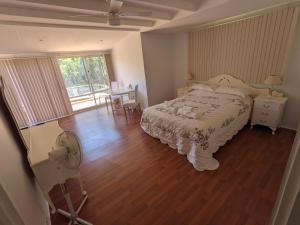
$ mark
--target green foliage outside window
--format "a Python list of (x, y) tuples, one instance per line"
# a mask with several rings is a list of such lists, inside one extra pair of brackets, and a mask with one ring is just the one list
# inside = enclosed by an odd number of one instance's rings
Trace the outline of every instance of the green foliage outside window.
[(59, 66), (64, 79), (65, 84), (67, 88), (68, 93), (70, 97), (74, 97), (87, 94), (98, 92), (109, 88), (109, 82), (108, 75), (104, 56), (90, 56), (88, 57), (77, 57), (59, 58), (58, 61)]

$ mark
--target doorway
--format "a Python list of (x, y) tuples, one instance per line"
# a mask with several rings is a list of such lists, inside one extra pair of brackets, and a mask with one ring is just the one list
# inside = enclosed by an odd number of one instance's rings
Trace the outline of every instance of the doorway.
[(109, 88), (109, 80), (104, 56), (77, 56), (75, 57), (68, 57), (58, 58), (58, 64), (60, 68), (72, 107), (73, 111), (76, 111), (96, 106), (105, 102), (101, 97), (103, 92), (107, 91)]

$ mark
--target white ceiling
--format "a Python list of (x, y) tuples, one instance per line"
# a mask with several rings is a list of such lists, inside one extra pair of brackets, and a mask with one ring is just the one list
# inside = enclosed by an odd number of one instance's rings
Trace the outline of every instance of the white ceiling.
[[(51, 52), (89, 51), (106, 50), (112, 48), (114, 44), (132, 32), (158, 31), (171, 32), (182, 30), (197, 24), (201, 24), (223, 18), (235, 16), (243, 13), (284, 3), (291, 2), (287, 0), (124, 0), (122, 11), (151, 11), (153, 15), (144, 17), (125, 17), (121, 20), (122, 25), (118, 27), (112, 27), (107, 24), (107, 18), (102, 14), (108, 11), (107, 3), (103, 0), (0, 0), (0, 54), (38, 53)], [(91, 16), (79, 17), (75, 15), (87, 14)]]
[(165, 32), (174, 32), (178, 31), (187, 30), (192, 27), (207, 23), (225, 18), (237, 16), (243, 14), (248, 13), (259, 10), (282, 5), (295, 2), (300, 2), (299, 0), (215, 0), (213, 1), (208, 1), (205, 3), (203, 3), (197, 12), (190, 14), (183, 18), (175, 19), (169, 22), (155, 27), (155, 30), (161, 30)]
[(55, 28), (47, 27), (49, 28), (41, 27), (19, 26), (14, 26), (0, 25), (0, 54), (36, 53), (55, 52), (90, 51), (105, 50), (109, 49), (117, 42), (130, 33), (129, 31), (94, 30), (76, 29)]

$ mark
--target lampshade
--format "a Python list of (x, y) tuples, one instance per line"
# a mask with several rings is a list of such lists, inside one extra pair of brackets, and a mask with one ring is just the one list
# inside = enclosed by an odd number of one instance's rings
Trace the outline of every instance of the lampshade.
[(264, 82), (265, 84), (270, 85), (278, 85), (282, 84), (282, 80), (281, 76), (277, 75), (269, 75)]
[(187, 80), (193, 80), (194, 79), (194, 75), (190, 73), (189, 72), (186, 76)]

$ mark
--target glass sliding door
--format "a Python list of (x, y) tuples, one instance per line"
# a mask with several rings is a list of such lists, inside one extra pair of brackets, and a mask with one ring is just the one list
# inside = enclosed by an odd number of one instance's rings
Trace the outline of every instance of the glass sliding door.
[(65, 84), (68, 94), (73, 110), (75, 111), (95, 106), (102, 103), (99, 99), (100, 99), (101, 92), (108, 90), (109, 84), (105, 60), (103, 56), (89, 56), (87, 57), (69, 57), (59, 58), (58, 62)]
[(105, 91), (109, 89), (109, 81), (106, 67), (105, 60), (103, 56), (88, 56), (90, 57), (85, 57), (85, 65), (92, 89), (93, 89), (95, 98), (96, 104), (101, 104), (105, 101), (101, 102), (100, 95), (101, 97), (101, 92)]

